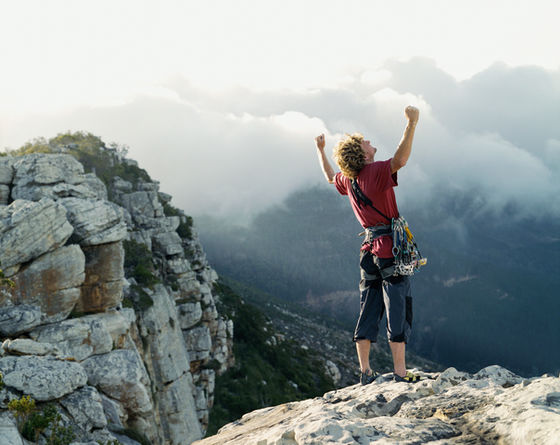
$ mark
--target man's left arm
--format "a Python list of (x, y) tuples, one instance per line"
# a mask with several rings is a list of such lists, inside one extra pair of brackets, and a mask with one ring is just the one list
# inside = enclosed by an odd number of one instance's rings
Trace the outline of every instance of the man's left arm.
[(416, 107), (410, 106), (405, 107), (405, 115), (408, 121), (401, 140), (395, 154), (391, 160), (391, 173), (394, 174), (401, 168), (405, 166), (410, 156), (411, 152), (415, 129), (419, 116), (419, 111)]

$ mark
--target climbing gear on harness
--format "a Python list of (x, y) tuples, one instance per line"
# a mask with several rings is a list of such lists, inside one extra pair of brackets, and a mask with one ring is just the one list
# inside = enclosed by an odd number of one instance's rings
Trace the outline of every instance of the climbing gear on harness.
[(388, 267), (380, 270), (380, 274), (369, 274), (362, 270), (361, 279), (374, 280), (380, 278), (384, 279), (393, 275), (412, 275), (422, 266), (427, 265), (427, 258), (423, 258), (405, 219), (401, 216), (394, 218), (389, 218), (374, 206), (371, 201), (361, 190), (355, 179), (351, 180), (352, 188), (352, 194), (359, 208), (363, 205), (368, 205), (392, 224), (388, 225), (379, 225), (367, 228), (360, 235), (366, 235), (362, 246), (372, 245), (374, 239), (387, 235), (392, 235), (393, 239), (393, 246), (392, 251), (394, 258), (394, 265)]
[(427, 263), (427, 259), (422, 257), (406, 221), (402, 216), (392, 219), (393, 240), (393, 247), (392, 252), (395, 259), (395, 274), (402, 275), (413, 275), (419, 268)]

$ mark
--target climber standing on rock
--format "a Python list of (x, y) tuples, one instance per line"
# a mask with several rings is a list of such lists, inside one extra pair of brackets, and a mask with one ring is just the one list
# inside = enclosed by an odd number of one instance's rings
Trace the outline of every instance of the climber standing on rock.
[(407, 105), (404, 112), (407, 122), (403, 136), (393, 157), (384, 161), (375, 161), (376, 148), (360, 134), (347, 135), (334, 149), (334, 159), (341, 171), (335, 174), (325, 154), (325, 135), (321, 134), (315, 138), (320, 164), (328, 183), (335, 184), (338, 193), (348, 196), (354, 213), (365, 230), (365, 239), (360, 252), (360, 311), (353, 338), (356, 345), (361, 372), (360, 381), (362, 385), (373, 382), (379, 374), (371, 369), (369, 359), (371, 342), (376, 342), (381, 318), (386, 312), (387, 320), (387, 334), (393, 358), (395, 380), (413, 383), (419, 380), (419, 376), (407, 371), (405, 361), (405, 348), (410, 334), (412, 321), (412, 301), (409, 277), (395, 273), (395, 262), (392, 223), (399, 215), (393, 188), (397, 186), (397, 171), (405, 166), (410, 156), (415, 129), (419, 116), (419, 109)]

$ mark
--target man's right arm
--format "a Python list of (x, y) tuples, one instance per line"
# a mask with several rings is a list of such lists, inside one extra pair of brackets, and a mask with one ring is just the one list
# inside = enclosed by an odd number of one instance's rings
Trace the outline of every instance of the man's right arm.
[(408, 121), (403, 136), (395, 153), (395, 154), (391, 160), (391, 173), (393, 174), (406, 165), (411, 153), (412, 143), (416, 126), (419, 116), (419, 111), (416, 107), (410, 106), (405, 107), (405, 115)]
[(317, 148), (318, 152), (319, 162), (324, 173), (325, 177), (330, 184), (333, 184), (335, 175), (334, 171), (327, 158), (324, 151), (325, 145), (325, 137), (323, 133), (315, 138)]

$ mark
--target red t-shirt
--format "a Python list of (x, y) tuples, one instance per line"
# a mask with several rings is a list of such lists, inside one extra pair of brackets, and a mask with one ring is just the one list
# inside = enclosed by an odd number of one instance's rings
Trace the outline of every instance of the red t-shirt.
[[(393, 188), (398, 185), (397, 178), (397, 173), (391, 174), (391, 159), (384, 161), (379, 161), (364, 165), (357, 178), (358, 185), (365, 195), (371, 200), (373, 205), (389, 218), (397, 218), (399, 214)], [(379, 225), (388, 225), (392, 223), (376, 212), (370, 205), (363, 205), (359, 208), (352, 194), (351, 181), (339, 172), (335, 174), (334, 183), (339, 193), (343, 195), (348, 195), (352, 208), (359, 222), (364, 228)], [(393, 245), (391, 236), (387, 235), (373, 241), (371, 252), (380, 258), (388, 258), (393, 257), (392, 250)]]

